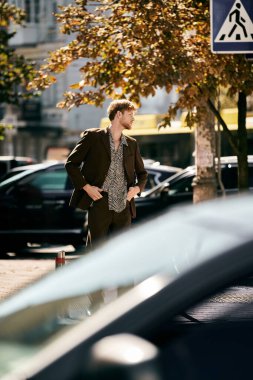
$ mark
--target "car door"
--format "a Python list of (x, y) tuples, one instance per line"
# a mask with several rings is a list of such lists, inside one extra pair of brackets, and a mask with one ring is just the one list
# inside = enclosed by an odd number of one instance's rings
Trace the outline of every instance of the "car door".
[(192, 202), (193, 192), (192, 186), (192, 182), (194, 177), (194, 172), (188, 171), (181, 174), (176, 175), (172, 180), (168, 179), (168, 183), (161, 185), (161, 188), (156, 191), (149, 193), (147, 193), (144, 197), (136, 198), (137, 214), (137, 221), (148, 218), (162, 212), (166, 210), (167, 207), (180, 203), (188, 203)]
[(63, 163), (58, 165), (52, 166), (34, 176), (29, 183), (36, 195), (27, 205), (28, 210), (27, 211), (30, 215), (29, 228), (33, 229), (35, 225), (37, 236), (40, 236), (43, 241), (68, 243), (77, 244), (82, 244), (86, 233), (85, 218), (85, 213), (83, 210), (75, 209), (69, 206), (70, 199), (73, 188)]
[(67, 174), (64, 165), (53, 165), (29, 174), (14, 183), (6, 193), (6, 203), (8, 210), (8, 224), (10, 228), (14, 228), (18, 230), (39, 230), (56, 229), (65, 227), (72, 223), (72, 210), (68, 207), (69, 197), (70, 199), (71, 189), (67, 187)]
[(80, 210), (69, 207), (69, 202), (73, 188), (68, 177), (64, 164), (46, 166), (42, 169), (30, 172), (24, 172), (6, 181), (7, 183), (3, 185), (1, 189), (0, 206), (1, 217), (0, 220), (0, 233), (8, 246), (12, 246), (14, 242), (22, 244), (29, 242), (32, 243), (59, 243), (79, 245), (83, 243), (86, 235), (85, 212)]
[[(72, 219), (73, 213), (68, 205), (71, 193), (71, 189), (67, 187), (68, 177), (64, 165), (57, 165), (38, 172), (27, 181), (25, 188), (24, 195), (26, 198), (27, 224), (30, 228), (47, 229), (53, 229), (66, 228), (73, 225)], [(33, 195), (28, 197), (28, 191)]]

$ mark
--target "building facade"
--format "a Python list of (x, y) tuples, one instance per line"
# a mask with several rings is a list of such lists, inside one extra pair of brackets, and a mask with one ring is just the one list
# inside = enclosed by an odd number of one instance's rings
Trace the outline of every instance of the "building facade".
[[(18, 106), (11, 106), (5, 107), (3, 114), (4, 119), (14, 125), (13, 131), (7, 131), (5, 139), (0, 142), (0, 155), (30, 156), (40, 161), (46, 159), (50, 150), (51, 154), (50, 158), (53, 158), (52, 151), (53, 147), (64, 148), (67, 146), (71, 148), (76, 142), (79, 137), (81, 132), (85, 129), (99, 126), (100, 119), (105, 115), (105, 107), (96, 109), (92, 106), (85, 105), (70, 111), (57, 109), (56, 105), (62, 98), (63, 93), (67, 90), (69, 84), (76, 82), (79, 78), (79, 66), (76, 62), (67, 72), (59, 76), (56, 84), (42, 92), (41, 96), (28, 101), (24, 101)], [(55, 19), (54, 15), (58, 10), (58, 5), (66, 5), (70, 3), (70, 0), (9, 0), (10, 3), (22, 8), (26, 11), (26, 27), (15, 27), (17, 32), (11, 41), (12, 46), (16, 49), (18, 54), (21, 54), (39, 66), (48, 57), (48, 53), (68, 43), (68, 37), (59, 32), (59, 27)], [(61, 157), (66, 155), (66, 149), (58, 149), (55, 154)]]

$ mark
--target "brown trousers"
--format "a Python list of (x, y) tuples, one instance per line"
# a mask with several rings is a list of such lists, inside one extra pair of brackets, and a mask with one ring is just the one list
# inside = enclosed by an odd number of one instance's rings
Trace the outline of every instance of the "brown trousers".
[(109, 209), (108, 204), (108, 194), (103, 193), (103, 198), (97, 201), (93, 201), (92, 207), (89, 208), (88, 213), (88, 219), (89, 235), (91, 245), (94, 245), (94, 243), (100, 242), (106, 239), (109, 235), (114, 234), (130, 226), (132, 220), (129, 201), (126, 206), (126, 208), (122, 212), (118, 213)]

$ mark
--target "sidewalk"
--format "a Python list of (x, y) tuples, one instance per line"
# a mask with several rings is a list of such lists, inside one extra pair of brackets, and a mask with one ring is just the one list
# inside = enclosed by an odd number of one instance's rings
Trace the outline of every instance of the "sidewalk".
[(29, 284), (38, 279), (44, 276), (51, 271), (55, 271), (55, 260), (51, 259), (32, 260), (20, 260), (16, 259), (14, 260), (0, 260), (0, 302), (16, 292), (20, 289), (25, 287)]

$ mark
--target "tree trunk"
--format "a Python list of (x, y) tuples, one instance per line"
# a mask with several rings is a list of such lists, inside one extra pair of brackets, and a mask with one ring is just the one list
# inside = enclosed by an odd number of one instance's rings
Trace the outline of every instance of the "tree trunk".
[(210, 110), (207, 110), (206, 120), (203, 120), (195, 129), (195, 154), (196, 176), (193, 181), (193, 203), (198, 203), (198, 202), (214, 198), (216, 197), (216, 188), (215, 167), (214, 163), (215, 153), (215, 137), (214, 118)]
[(246, 121), (247, 105), (246, 94), (243, 92), (239, 92), (238, 101), (237, 106), (238, 104), (238, 129), (237, 133), (238, 139), (238, 185), (239, 191), (243, 191), (248, 189), (249, 185), (248, 174), (248, 163), (247, 159), (248, 151), (248, 145), (247, 136)]

